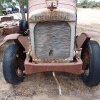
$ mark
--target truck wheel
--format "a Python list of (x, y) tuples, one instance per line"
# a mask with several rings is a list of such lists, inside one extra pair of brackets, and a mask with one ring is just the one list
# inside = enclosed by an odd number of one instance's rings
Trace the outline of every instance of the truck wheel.
[(27, 36), (29, 34), (24, 32), (28, 29), (28, 22), (27, 21), (23, 21), (23, 27), (22, 25), (23, 29), (23, 36)]
[(19, 26), (20, 28), (20, 34), (24, 35), (22, 36), (27, 36), (29, 34), (24, 32), (28, 29), (28, 22), (24, 20), (20, 20)]
[(83, 61), (83, 68), (84, 72), (81, 76), (84, 83), (89, 86), (97, 86), (99, 84), (100, 80), (100, 49), (99, 45), (96, 41), (92, 41), (90, 40), (89, 42), (85, 43), (82, 50), (81, 57)]
[(24, 48), (23, 50), (23, 47), (18, 44), (11, 44), (6, 50), (4, 54), (3, 61), (3, 73), (5, 80), (9, 83), (14, 84), (18, 84), (23, 81), (24, 77), (23, 71), (24, 69), (24, 61), (26, 56), (23, 52)]

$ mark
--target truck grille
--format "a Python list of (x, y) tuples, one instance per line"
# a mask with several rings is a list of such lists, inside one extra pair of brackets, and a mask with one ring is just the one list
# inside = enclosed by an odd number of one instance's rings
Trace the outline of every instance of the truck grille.
[(71, 29), (68, 23), (66, 22), (39, 22), (35, 27), (34, 34), (35, 32), (34, 36), (35, 34), (35, 44), (36, 56), (40, 59), (54, 59), (56, 60), (61, 59), (65, 59), (69, 57), (70, 55), (70, 50), (71, 34)]

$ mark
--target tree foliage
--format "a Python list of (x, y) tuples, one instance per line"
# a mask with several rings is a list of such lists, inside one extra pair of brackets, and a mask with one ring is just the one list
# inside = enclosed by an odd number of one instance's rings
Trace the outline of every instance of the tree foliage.
[[(24, 9), (24, 5), (27, 5), (28, 4), (28, 0), (16, 0), (16, 2), (18, 2), (20, 4), (20, 8), (22, 15), (22, 19), (25, 20), (25, 14)], [(2, 15), (2, 5), (4, 2), (9, 3), (11, 3), (11, 1), (13, 5), (15, 5), (14, 1), (13, 3), (12, 1), (13, 0), (0, 0), (0, 15)]]
[(84, 6), (88, 8), (99, 7), (100, 7), (100, 2), (93, 1), (87, 0), (77, 0), (77, 7), (84, 7)]

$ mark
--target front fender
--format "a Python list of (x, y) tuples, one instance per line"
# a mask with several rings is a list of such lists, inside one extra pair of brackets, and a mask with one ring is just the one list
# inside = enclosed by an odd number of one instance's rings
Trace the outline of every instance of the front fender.
[(91, 38), (100, 37), (100, 33), (96, 32), (86, 32), (84, 33), (83, 33), (79, 36), (76, 37), (76, 44), (78, 49), (82, 47), (82, 46), (86, 40)]
[(20, 34), (9, 34), (11, 35), (7, 35), (0, 44), (0, 47), (8, 41), (11, 40), (16, 40), (17, 39), (22, 45), (25, 49), (26, 52), (30, 51), (29, 50), (29, 41), (28, 37), (23, 36)]

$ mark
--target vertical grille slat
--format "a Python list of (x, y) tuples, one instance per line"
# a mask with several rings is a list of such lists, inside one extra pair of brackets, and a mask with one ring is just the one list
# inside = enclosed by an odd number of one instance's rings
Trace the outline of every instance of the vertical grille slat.
[(39, 22), (35, 27), (34, 33), (35, 37), (35, 44), (36, 56), (40, 59), (65, 59), (69, 57), (70, 55), (70, 50), (71, 34), (71, 29), (68, 23), (66, 22)]

